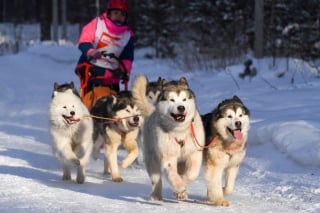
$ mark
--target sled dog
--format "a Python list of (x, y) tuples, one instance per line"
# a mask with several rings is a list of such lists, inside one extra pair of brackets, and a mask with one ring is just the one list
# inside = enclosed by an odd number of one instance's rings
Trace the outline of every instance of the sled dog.
[[(163, 86), (166, 82), (166, 81), (164, 78), (158, 77), (157, 81), (148, 81), (147, 85), (146, 92), (146, 96), (150, 103), (154, 105), (157, 101), (157, 99), (161, 91)], [(141, 126), (140, 131), (138, 137), (138, 141), (141, 143), (143, 139), (142, 134), (143, 136), (143, 126)]]
[(76, 179), (77, 183), (83, 183), (85, 180), (85, 168), (89, 160), (92, 149), (93, 122), (91, 118), (86, 116), (90, 114), (78, 95), (73, 82), (60, 85), (58, 83), (54, 83), (54, 88), (51, 101), (49, 105), (49, 131), (51, 136), (53, 153), (54, 155), (61, 164), (63, 168), (63, 173), (62, 180), (71, 180), (71, 167), (77, 166), (77, 177)]
[(134, 102), (130, 91), (121, 91), (116, 95), (112, 95), (103, 97), (98, 100), (91, 110), (91, 114), (98, 117), (94, 119), (94, 133), (93, 140), (94, 138), (93, 157), (95, 160), (99, 158), (101, 144), (104, 144), (105, 153), (104, 168), (104, 174), (111, 174), (112, 180), (115, 182), (121, 182), (123, 180), (119, 172), (117, 158), (117, 152), (120, 145), (123, 145), (128, 152), (128, 155), (123, 160), (121, 164), (121, 168), (126, 168), (132, 164), (139, 154), (139, 151), (136, 139), (139, 132), (139, 128), (143, 122), (143, 118), (140, 114), (140, 112)]
[(202, 153), (199, 149), (199, 145), (203, 146), (205, 142), (205, 136), (201, 118), (198, 112), (196, 104), (195, 95), (189, 87), (187, 81), (184, 77), (177, 81), (172, 81), (165, 83), (155, 105), (149, 102), (146, 96), (147, 80), (146, 76), (142, 75), (138, 75), (134, 80), (132, 90), (133, 96), (142, 114), (145, 118), (145, 122), (143, 128), (143, 153), (145, 165), (152, 184), (151, 200), (162, 200), (162, 174), (166, 174), (168, 180), (173, 189), (175, 197), (180, 200), (187, 199), (187, 184), (193, 181), (198, 177), (202, 163)]
[(160, 77), (158, 77), (157, 81), (152, 81), (148, 82), (146, 91), (146, 95), (151, 104), (155, 104), (160, 93), (162, 89), (163, 84), (166, 83), (166, 80)]
[[(202, 116), (204, 126), (206, 135), (206, 144), (209, 148), (205, 149), (204, 156), (205, 174), (208, 185), (207, 188), (207, 194), (208, 200), (217, 206), (229, 206), (229, 202), (223, 197), (233, 192), (234, 187), (240, 164), (242, 163), (246, 154), (246, 143), (250, 126), (250, 114), (248, 109), (236, 95), (233, 98), (222, 101), (212, 112)], [(222, 186), (222, 180), (224, 176), (225, 187)]]

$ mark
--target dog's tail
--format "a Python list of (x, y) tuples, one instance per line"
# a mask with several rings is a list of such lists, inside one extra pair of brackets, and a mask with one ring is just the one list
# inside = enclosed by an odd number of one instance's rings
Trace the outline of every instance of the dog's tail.
[(140, 74), (136, 76), (133, 82), (132, 90), (132, 94), (137, 105), (141, 112), (144, 117), (148, 116), (155, 110), (155, 106), (147, 100), (146, 93), (147, 88), (148, 80), (145, 75), (141, 74)]

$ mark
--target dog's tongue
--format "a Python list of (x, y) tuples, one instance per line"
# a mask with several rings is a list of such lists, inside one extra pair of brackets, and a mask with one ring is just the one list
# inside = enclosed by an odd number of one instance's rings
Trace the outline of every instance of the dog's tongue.
[(243, 136), (242, 132), (239, 130), (234, 130), (233, 133), (234, 137), (238, 140), (242, 140)]
[(67, 121), (69, 124), (78, 122), (81, 120), (79, 118), (75, 118), (71, 117), (67, 119)]
[(79, 122), (80, 120), (80, 118), (71, 118), (70, 120), (75, 122)]

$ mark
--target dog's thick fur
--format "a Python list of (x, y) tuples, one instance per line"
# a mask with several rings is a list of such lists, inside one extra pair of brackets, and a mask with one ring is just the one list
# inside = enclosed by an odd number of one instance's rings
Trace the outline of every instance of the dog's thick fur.
[(91, 110), (92, 115), (107, 119), (108, 120), (95, 118), (94, 121), (94, 141), (93, 156), (96, 160), (99, 156), (101, 144), (104, 144), (105, 151), (104, 174), (111, 174), (113, 182), (121, 182), (123, 180), (119, 172), (117, 160), (117, 152), (120, 145), (123, 145), (128, 152), (128, 154), (122, 162), (121, 164), (122, 168), (126, 168), (132, 164), (139, 154), (139, 151), (136, 139), (139, 132), (139, 128), (143, 122), (143, 118), (140, 114), (140, 112), (134, 102), (130, 91), (121, 91), (116, 95), (112, 95), (101, 98), (98, 100)]
[[(246, 153), (246, 143), (250, 126), (250, 114), (247, 108), (237, 96), (232, 97), (234, 98), (223, 100), (212, 112), (202, 116), (206, 134), (206, 145), (209, 145), (212, 140), (214, 140), (210, 146), (204, 151), (205, 173), (206, 179), (208, 183), (207, 194), (209, 202), (210, 201), (217, 206), (229, 206), (229, 202), (223, 197), (233, 192), (234, 187), (240, 164), (241, 164), (245, 157)], [(223, 188), (222, 184), (223, 174), (225, 174), (225, 185)]]
[(52, 141), (53, 154), (63, 166), (63, 173), (62, 180), (71, 180), (71, 166), (77, 166), (78, 168), (76, 182), (82, 184), (85, 180), (85, 168), (90, 158), (92, 147), (93, 123), (91, 117), (85, 117), (90, 114), (82, 102), (74, 86), (73, 81), (69, 84), (65, 84), (59, 85), (58, 83), (54, 83), (54, 90), (52, 95), (52, 99), (49, 105), (49, 130)]
[[(194, 180), (198, 177), (202, 163), (202, 151), (199, 151), (200, 148), (195, 140), (202, 146), (205, 144), (205, 136), (201, 118), (198, 112), (194, 93), (190, 89), (185, 78), (182, 78), (178, 81), (170, 81), (164, 85), (155, 105), (149, 102), (146, 96), (147, 80), (145, 75), (139, 75), (134, 79), (132, 91), (135, 100), (145, 119), (143, 135), (143, 153), (147, 171), (151, 180), (152, 185), (151, 200), (162, 200), (162, 174), (165, 173), (167, 178), (173, 189), (177, 199), (187, 199), (187, 184)], [(194, 128), (195, 134), (192, 133), (192, 127)]]

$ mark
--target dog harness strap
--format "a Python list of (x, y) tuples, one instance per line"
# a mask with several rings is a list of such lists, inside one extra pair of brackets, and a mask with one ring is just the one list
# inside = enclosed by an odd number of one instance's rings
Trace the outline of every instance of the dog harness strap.
[(107, 120), (109, 122), (117, 122), (121, 121), (121, 118), (110, 118), (98, 116), (92, 115), (87, 115), (87, 117), (92, 117), (90, 118), (98, 119)]
[(89, 72), (90, 70), (93, 66), (90, 64), (86, 62), (83, 63), (79, 64), (78, 64), (76, 68), (77, 70), (77, 74), (80, 80), (80, 97), (83, 98), (83, 95), (84, 97), (86, 91), (85, 90), (87, 86), (89, 78)]
[(204, 146), (200, 144), (196, 137), (194, 126), (194, 122), (192, 120), (191, 127), (192, 135), (196, 143), (202, 150), (208, 148), (212, 146), (218, 138), (217, 134), (213, 139), (212, 139), (208, 145), (204, 145)]

